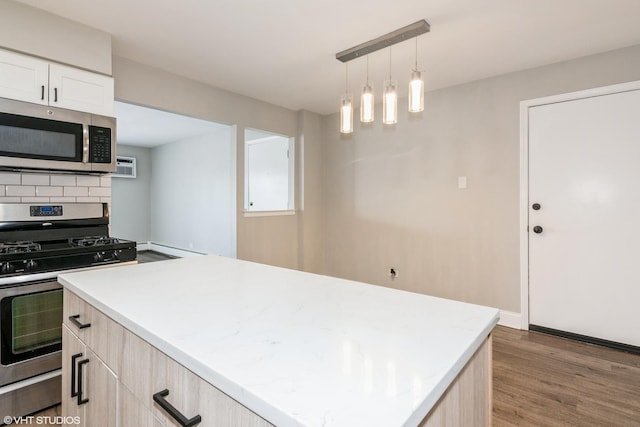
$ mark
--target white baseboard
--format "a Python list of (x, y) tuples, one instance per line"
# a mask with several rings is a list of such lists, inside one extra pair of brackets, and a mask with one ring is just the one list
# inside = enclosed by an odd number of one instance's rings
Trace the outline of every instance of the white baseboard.
[(149, 242), (149, 250), (155, 251), (161, 253), (172, 256), (180, 257), (181, 258), (183, 257), (200, 256), (205, 254), (189, 251), (168, 246), (166, 246)]
[(141, 251), (150, 250), (150, 243), (148, 242), (144, 242), (146, 243), (137, 243), (137, 251)]
[(504, 310), (500, 310), (500, 318), (498, 322), (499, 325), (516, 329), (521, 329), (522, 323), (522, 317), (520, 313), (513, 312)]

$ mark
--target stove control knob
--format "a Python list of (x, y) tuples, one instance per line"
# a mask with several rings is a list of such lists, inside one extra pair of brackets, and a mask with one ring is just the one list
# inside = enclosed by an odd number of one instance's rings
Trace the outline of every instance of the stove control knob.
[(119, 255), (118, 251), (113, 251), (113, 258), (114, 260), (118, 260), (119, 259)]
[(35, 270), (38, 266), (37, 262), (33, 260), (28, 260), (25, 265), (25, 271), (31, 271)]
[(0, 272), (3, 274), (9, 274), (15, 272), (15, 268), (11, 263), (7, 262), (4, 262), (0, 267)]
[(104, 254), (99, 252), (94, 255), (94, 261), (97, 262), (102, 262), (104, 259)]

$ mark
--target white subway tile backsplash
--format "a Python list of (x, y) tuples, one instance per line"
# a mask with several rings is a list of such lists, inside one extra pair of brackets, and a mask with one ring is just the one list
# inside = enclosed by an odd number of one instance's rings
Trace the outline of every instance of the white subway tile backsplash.
[(111, 188), (109, 187), (89, 187), (89, 196), (102, 197), (110, 197), (111, 195)]
[(29, 186), (11, 185), (7, 185), (6, 188), (5, 194), (10, 197), (17, 196), (22, 196), (31, 197), (35, 196), (35, 186)]
[(76, 176), (74, 175), (51, 175), (50, 180), (50, 184), (53, 186), (76, 186)]
[(19, 185), (21, 184), (21, 176), (19, 173), (5, 172), (7, 173), (2, 172), (4, 173), (0, 173), (0, 184)]
[(48, 203), (50, 202), (50, 198), (48, 197), (22, 197), (21, 200), (22, 203)]
[(76, 177), (76, 184), (77, 186), (98, 187), (100, 186), (100, 177), (96, 176), (88, 176), (82, 175)]
[(36, 196), (40, 197), (63, 196), (63, 187), (55, 186), (37, 186), (36, 189)]
[(21, 180), (22, 185), (38, 185), (47, 186), (50, 184), (50, 180), (49, 175), (43, 174), (24, 174), (23, 172), (22, 177), (22, 182)]
[(76, 202), (76, 198), (74, 197), (50, 197), (50, 202), (53, 203), (74, 203)]
[(63, 195), (66, 196), (82, 197), (86, 197), (89, 195), (88, 192), (88, 187), (69, 187), (65, 186), (63, 190)]
[(79, 203), (98, 203), (100, 202), (100, 198), (98, 197), (76, 197), (76, 202)]
[(101, 176), (87, 175), (32, 173), (8, 172), (0, 172), (0, 203), (106, 203), (111, 204), (111, 175)]

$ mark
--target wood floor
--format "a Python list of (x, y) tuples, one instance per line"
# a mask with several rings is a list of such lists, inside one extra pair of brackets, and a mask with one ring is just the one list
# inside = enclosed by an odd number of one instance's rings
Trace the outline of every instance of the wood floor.
[(137, 259), (139, 263), (143, 263), (161, 261), (166, 260), (175, 259), (176, 257), (168, 255), (154, 251), (148, 250), (143, 251), (138, 251), (137, 255)]
[[(640, 426), (640, 356), (538, 333), (517, 330), (498, 326), (493, 332), (493, 426), (531, 426), (542, 427), (565, 426)], [(60, 411), (57, 407), (38, 415), (57, 415)]]
[(500, 327), (494, 330), (493, 355), (493, 398), (494, 402), (493, 417), (493, 426), (640, 426), (640, 356), (543, 334)]

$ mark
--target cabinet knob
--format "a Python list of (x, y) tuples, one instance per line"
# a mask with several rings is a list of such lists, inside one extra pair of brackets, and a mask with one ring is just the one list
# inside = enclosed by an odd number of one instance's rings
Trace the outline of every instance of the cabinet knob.
[(533, 229), (534, 233), (539, 234), (543, 232), (543, 228), (540, 226), (534, 226)]

